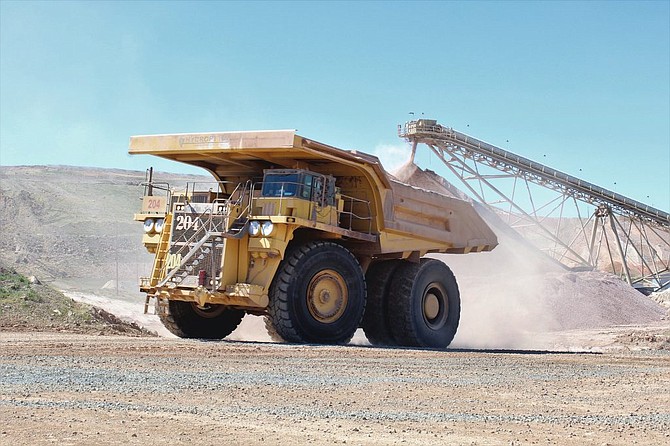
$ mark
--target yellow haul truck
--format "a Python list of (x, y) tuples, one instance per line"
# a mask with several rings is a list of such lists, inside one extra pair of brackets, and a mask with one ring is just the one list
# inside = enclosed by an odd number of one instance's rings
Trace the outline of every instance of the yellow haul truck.
[(146, 312), (151, 298), (155, 298), (156, 311), (167, 328), (179, 337), (222, 339), (236, 328), (245, 314), (264, 315), (269, 334), (286, 342), (339, 344), (348, 342), (360, 325), (372, 344), (445, 348), (456, 334), (460, 316), (460, 296), (455, 278), (444, 262), (422, 257), (429, 253), (465, 253), (487, 251), (497, 246), (497, 238), (468, 202), (403, 184), (384, 171), (377, 157), (360, 152), (341, 150), (297, 135), (293, 130), (268, 131), (131, 136), (129, 154), (149, 154), (201, 167), (213, 174), (212, 184), (190, 183), (181, 192), (148, 178), (140, 212), (134, 218), (144, 223), (143, 245), (155, 256), (151, 277), (141, 278), (141, 291), (147, 293)]

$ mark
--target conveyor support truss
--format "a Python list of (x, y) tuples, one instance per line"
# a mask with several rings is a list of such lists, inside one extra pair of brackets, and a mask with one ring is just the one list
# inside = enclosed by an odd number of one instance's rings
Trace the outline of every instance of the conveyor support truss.
[[(398, 128), (399, 135), (412, 143), (412, 157), (416, 152), (418, 144), (426, 144), (432, 151), (464, 185), (473, 198), (505, 218), (512, 227), (565, 267), (573, 269), (597, 269), (613, 272), (641, 291), (650, 292), (670, 286), (670, 214), (650, 206), (510, 152), (439, 124), (434, 120), (422, 119), (408, 122)], [(576, 231), (569, 231), (566, 216), (580, 220)], [(592, 211), (582, 217), (579, 202), (590, 205)], [(566, 212), (566, 206), (574, 205), (575, 212)], [(540, 200), (548, 200), (543, 205)]]

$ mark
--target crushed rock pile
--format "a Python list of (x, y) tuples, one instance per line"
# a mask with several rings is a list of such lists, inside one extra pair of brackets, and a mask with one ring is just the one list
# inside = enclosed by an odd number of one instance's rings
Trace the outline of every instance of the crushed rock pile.
[(561, 330), (567, 329), (596, 328), (614, 325), (628, 325), (654, 323), (662, 319), (665, 313), (659, 305), (615, 276), (597, 271), (592, 272), (568, 273), (555, 275), (549, 274), (544, 282), (543, 294), (556, 323), (556, 329)]
[[(432, 256), (445, 262), (454, 271), (461, 291), (462, 303), (461, 322), (453, 346), (460, 347), (486, 347), (533, 348), (533, 334), (570, 330), (583, 330), (613, 326), (657, 323), (665, 318), (667, 309), (634, 289), (613, 275), (600, 272), (571, 272), (533, 246), (493, 213), (474, 203), (473, 204), (499, 238), (499, 246), (491, 252), (466, 255), (437, 254)], [(457, 198), (464, 198), (465, 194), (436, 173), (422, 170), (412, 163), (407, 163), (392, 175), (405, 183)]]
[(654, 293), (653, 292), (650, 296), (651, 299), (667, 309), (668, 311), (668, 316), (670, 316), (670, 288), (663, 291)]

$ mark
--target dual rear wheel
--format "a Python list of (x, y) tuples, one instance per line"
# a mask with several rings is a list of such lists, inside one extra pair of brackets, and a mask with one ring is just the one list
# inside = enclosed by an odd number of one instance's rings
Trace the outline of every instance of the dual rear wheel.
[(371, 266), (367, 275), (369, 287), (369, 298), (367, 311), (363, 323), (363, 328), (369, 341), (374, 345), (397, 345), (414, 347), (445, 348), (450, 344), (456, 334), (460, 317), (460, 296), (457, 283), (452, 272), (444, 263), (434, 259), (421, 259), (420, 263), (413, 263), (406, 261), (392, 261), (382, 262)]

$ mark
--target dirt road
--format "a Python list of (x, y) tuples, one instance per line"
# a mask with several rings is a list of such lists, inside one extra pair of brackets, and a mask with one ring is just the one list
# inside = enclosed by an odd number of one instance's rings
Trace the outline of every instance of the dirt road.
[(282, 444), (426, 445), (439, 444), (492, 445), (528, 444), (593, 445), (670, 444), (670, 352), (586, 354), (529, 352), (443, 351), (287, 345), (283, 344), (191, 341), (176, 339), (110, 337), (62, 334), (0, 332), (0, 444), (112, 444), (208, 444), (217, 445)]

